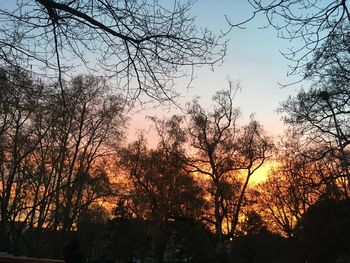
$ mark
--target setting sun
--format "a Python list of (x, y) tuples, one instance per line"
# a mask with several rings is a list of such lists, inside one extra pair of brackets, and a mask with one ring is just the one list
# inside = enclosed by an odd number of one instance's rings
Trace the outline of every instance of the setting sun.
[(262, 165), (253, 175), (251, 179), (252, 184), (257, 184), (262, 183), (268, 179), (268, 176), (270, 171), (278, 166), (278, 162), (274, 161), (268, 161)]

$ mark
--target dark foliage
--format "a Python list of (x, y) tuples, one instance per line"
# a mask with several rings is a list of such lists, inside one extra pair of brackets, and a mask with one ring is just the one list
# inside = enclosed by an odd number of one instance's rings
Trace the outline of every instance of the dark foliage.
[(344, 201), (335, 201), (330, 199), (320, 200), (307, 211), (302, 219), (297, 226), (298, 228), (300, 251), (302, 252), (304, 259), (311, 263), (316, 263), (347, 262), (345, 258), (349, 258), (350, 252), (350, 203), (348, 200)]
[(294, 254), (295, 250), (291, 241), (280, 236), (270, 232), (265, 229), (262, 229), (258, 232), (254, 232), (250, 234), (246, 235), (240, 237), (232, 243), (232, 256), (231, 262), (240, 263), (275, 263), (286, 262), (284, 263), (293, 262), (293, 263), (297, 262)]
[(80, 244), (80, 243), (77, 237), (73, 237), (65, 248), (63, 255), (63, 259), (64, 259), (66, 263), (84, 263), (85, 261), (85, 257), (81, 249)]
[[(212, 235), (208, 229), (202, 224), (193, 220), (185, 220), (162, 222), (162, 226), (156, 225), (158, 222), (135, 219), (118, 218), (110, 222), (110, 235), (111, 241), (110, 250), (112, 254), (112, 259), (123, 262), (128, 262), (136, 259), (141, 260), (150, 260), (178, 262), (214, 262), (215, 248)], [(167, 236), (158, 237), (160, 226), (162, 229), (162, 233), (166, 232)]]

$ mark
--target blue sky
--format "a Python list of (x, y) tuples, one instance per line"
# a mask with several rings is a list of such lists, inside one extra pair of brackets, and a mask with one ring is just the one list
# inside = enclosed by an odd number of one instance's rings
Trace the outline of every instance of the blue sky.
[[(278, 83), (287, 84), (297, 80), (297, 76), (291, 77), (287, 76), (289, 62), (281, 55), (280, 51), (286, 51), (291, 42), (277, 38), (277, 32), (272, 28), (262, 28), (266, 23), (265, 18), (261, 16), (246, 24), (245, 29), (233, 29), (228, 36), (230, 40), (227, 55), (223, 64), (212, 71), (208, 68), (204, 67), (196, 71), (196, 80), (192, 82), (190, 91), (182, 88), (186, 83), (178, 83), (178, 89), (182, 90), (183, 98), (179, 101), (183, 102), (190, 101), (195, 95), (200, 96), (200, 102), (204, 105), (210, 105), (210, 100), (215, 91), (224, 89), (228, 87), (228, 78), (233, 81), (238, 80), (241, 84), (241, 90), (237, 95), (235, 100), (236, 106), (240, 108), (243, 114), (241, 122), (248, 121), (250, 114), (254, 113), (257, 119), (269, 134), (276, 135), (282, 132), (283, 126), (280, 120), (281, 116), (276, 114), (276, 110), (280, 103), (290, 95), (295, 94), (302, 84), (281, 88)], [(197, 24), (208, 28), (214, 32), (228, 27), (225, 18), (225, 14), (233, 23), (243, 21), (252, 14), (252, 9), (245, 0), (222, 0), (218, 1), (210, 0), (198, 0), (193, 8), (193, 13), (197, 18)], [(174, 108), (169, 111), (159, 110), (145, 111), (137, 115), (131, 123), (131, 128), (136, 131), (145, 127), (142, 121), (146, 115), (157, 115), (161, 117), (175, 112)]]
[[(246, 29), (233, 29), (228, 36), (230, 40), (227, 53), (223, 65), (216, 67), (213, 72), (208, 66), (196, 70), (196, 80), (191, 83), (192, 88), (188, 90), (184, 88), (188, 83), (184, 80), (178, 83), (176, 89), (181, 91), (182, 97), (179, 102), (183, 104), (190, 101), (196, 96), (200, 96), (201, 105), (209, 106), (211, 98), (217, 90), (228, 88), (228, 78), (233, 81), (240, 81), (242, 90), (237, 94), (235, 102), (237, 107), (241, 109), (243, 115), (242, 122), (248, 121), (250, 114), (254, 113), (257, 119), (271, 135), (276, 135), (282, 131), (282, 124), (280, 120), (280, 116), (276, 114), (276, 110), (280, 103), (289, 95), (293, 95), (300, 88), (300, 84), (282, 88), (277, 83), (285, 84), (294, 82), (298, 77), (287, 77), (288, 67), (288, 62), (279, 52), (286, 51), (290, 43), (277, 37), (277, 32), (272, 28), (261, 29), (266, 23), (265, 17), (259, 16), (245, 25)], [(197, 26), (206, 27), (215, 32), (227, 29), (228, 25), (225, 19), (225, 15), (234, 23), (242, 21), (251, 16), (253, 10), (246, 0), (199, 0), (193, 5), (192, 14), (196, 16)], [(173, 107), (169, 109), (162, 108), (134, 113), (132, 118), (129, 132), (133, 137), (140, 129), (148, 128), (149, 122), (145, 121), (145, 115), (155, 115), (159, 117), (168, 116), (178, 111)], [(3, 2), (0, 6), (5, 7)]]

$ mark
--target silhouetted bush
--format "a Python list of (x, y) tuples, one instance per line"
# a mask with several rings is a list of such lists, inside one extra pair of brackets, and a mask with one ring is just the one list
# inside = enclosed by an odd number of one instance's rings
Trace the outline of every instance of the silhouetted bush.
[(263, 228), (260, 232), (256, 232), (246, 235), (242, 236), (238, 238), (232, 242), (232, 256), (231, 262), (238, 263), (284, 263), (291, 262), (295, 263), (294, 252), (293, 245), (292, 241), (277, 235), (270, 232)]
[(66, 263), (84, 263), (85, 261), (85, 257), (81, 249), (79, 241), (77, 237), (73, 237), (65, 248), (63, 252), (63, 259), (64, 259)]
[(350, 254), (350, 201), (320, 200), (317, 203), (310, 207), (298, 224), (297, 229), (299, 240), (299, 245), (302, 255), (307, 262), (314, 263), (350, 262), (345, 260)]

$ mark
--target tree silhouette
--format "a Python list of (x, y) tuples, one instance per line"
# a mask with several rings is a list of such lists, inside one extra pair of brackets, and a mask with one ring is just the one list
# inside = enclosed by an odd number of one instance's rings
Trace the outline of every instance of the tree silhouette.
[[(39, 80), (35, 80), (22, 71), (16, 68), (4, 70), (0, 82), (0, 139), (0, 213), (1, 249), (6, 251), (34, 255), (48, 252), (41, 251), (40, 247), (46, 246), (42, 238), (49, 232), (54, 232), (62, 230), (71, 231), (93, 204), (114, 194), (102, 161), (110, 152), (110, 139), (116, 144), (121, 137), (120, 131), (124, 124), (123, 109), (120, 96), (110, 96), (103, 81), (90, 76), (81, 76), (74, 79), (66, 86), (67, 97), (64, 104), (60, 91)], [(59, 237), (56, 242), (61, 246)], [(70, 112), (65, 111), (70, 108)]]
[(331, 199), (321, 199), (316, 203), (307, 211), (298, 225), (298, 236), (300, 240), (300, 248), (305, 260), (312, 263), (317, 262), (344, 262), (348, 260), (350, 253), (348, 245), (349, 241), (349, 200), (337, 201)]
[(296, 97), (289, 97), (282, 105), (280, 110), (284, 113), (284, 121), (291, 126), (308, 141), (310, 145), (318, 144), (315, 148), (315, 152), (317, 152), (319, 157), (331, 155), (338, 160), (340, 171), (335, 177), (345, 177), (349, 184), (350, 177), (349, 172), (349, 159), (348, 155), (350, 140), (349, 131), (350, 131), (348, 123), (349, 119), (349, 98), (350, 100), (349, 85), (342, 80), (337, 81), (338, 77), (334, 76), (330, 83), (318, 83), (307, 91), (301, 90)]
[(282, 54), (292, 62), (292, 68), (290, 74), (303, 74), (303, 78), (315, 77), (325, 75), (325, 70), (331, 69), (334, 65), (338, 65), (347, 72), (349, 72), (349, 54), (348, 50), (349, 44), (349, 26), (350, 18), (349, 5), (348, 1), (338, 0), (327, 1), (315, 0), (310, 1), (306, 0), (295, 1), (291, 0), (272, 1), (252, 0), (247, 0), (254, 9), (252, 16), (245, 21), (234, 25), (231, 23), (232, 26), (241, 26), (260, 14), (265, 15), (267, 25), (276, 29), (280, 37), (295, 44)]
[(188, 220), (198, 220), (201, 216), (204, 206), (204, 200), (202, 199), (203, 191), (198, 184), (184, 167), (186, 165), (179, 157), (180, 155), (170, 151), (161, 144), (155, 149), (147, 149), (144, 141), (141, 136), (140, 139), (121, 152), (121, 164), (126, 173), (127, 173), (130, 187), (129, 191), (124, 190), (124, 195), (130, 200), (129, 207), (132, 213), (125, 213), (125, 208), (119, 207), (119, 215), (126, 215), (130, 214), (140, 220), (146, 220), (147, 230), (152, 238), (152, 250), (155, 255), (157, 262), (163, 262), (165, 250), (171, 242), (172, 237), (174, 234), (173, 222)]
[(213, 96), (214, 106), (209, 110), (205, 109), (196, 101), (189, 105), (189, 117), (187, 131), (190, 145), (193, 149), (193, 154), (189, 154), (187, 159), (192, 173), (197, 173), (206, 184), (206, 190), (209, 195), (210, 208), (207, 212), (206, 221), (215, 227), (215, 235), (217, 246), (217, 256), (220, 257), (223, 253), (224, 234), (234, 238), (242, 207), (244, 203), (249, 183), (252, 176), (259, 167), (265, 162), (272, 147), (270, 140), (265, 134), (259, 123), (252, 117), (250, 121), (246, 126), (238, 127), (236, 121), (239, 115), (239, 111), (233, 106), (233, 100), (237, 86), (230, 82), (230, 89), (218, 92)]
[(66, 263), (84, 263), (85, 261), (85, 257), (81, 249), (79, 241), (77, 237), (73, 237), (65, 248), (63, 254), (63, 259), (64, 259)]
[(176, 1), (170, 4), (143, 0), (133, 1), (107, 0), (99, 1), (85, 0), (73, 1), (51, 0), (33, 0), (29, 1), (18, 1), (4, 6), (0, 11), (1, 22), (0, 27), (0, 50), (1, 66), (14, 65), (43, 74), (51, 76), (58, 76), (60, 83), (63, 77), (82, 64), (90, 73), (101, 74), (102, 71), (110, 77), (116, 77), (121, 87), (125, 89), (130, 98), (134, 99), (143, 94), (160, 101), (172, 99), (176, 94), (173, 89), (174, 79), (191, 75), (193, 67), (206, 64), (212, 65), (221, 60), (225, 53), (226, 47), (226, 42), (223, 35), (216, 36), (206, 29), (197, 28), (195, 24), (195, 18), (191, 17), (190, 11), (194, 3), (190, 1)]

